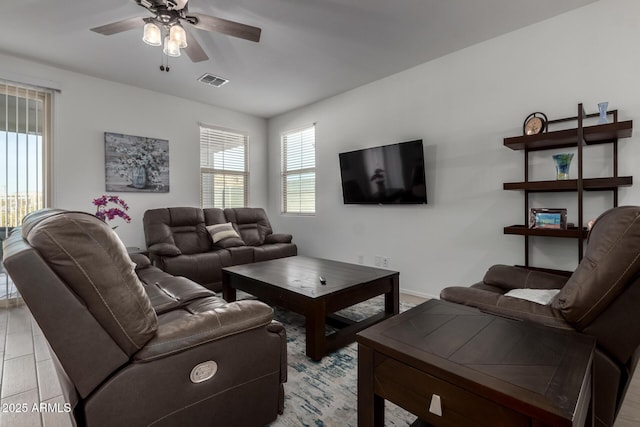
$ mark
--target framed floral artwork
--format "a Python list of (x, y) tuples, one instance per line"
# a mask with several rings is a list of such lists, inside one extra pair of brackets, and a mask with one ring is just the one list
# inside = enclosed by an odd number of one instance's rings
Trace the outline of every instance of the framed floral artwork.
[(169, 192), (169, 151), (168, 140), (106, 132), (104, 134), (105, 152), (106, 192)]

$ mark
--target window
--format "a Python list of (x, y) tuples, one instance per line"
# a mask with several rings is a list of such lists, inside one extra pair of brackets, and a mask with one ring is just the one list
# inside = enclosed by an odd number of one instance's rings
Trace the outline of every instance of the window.
[(4, 302), (15, 301), (18, 295), (13, 283), (4, 270), (2, 263), (2, 242), (8, 235), (11, 229), (21, 224), (22, 218), (30, 212), (49, 206), (50, 170), (51, 106), (52, 92), (45, 89), (29, 87), (0, 80), (0, 284), (4, 285), (0, 290), (0, 297)]
[(206, 208), (214, 207), (219, 208), (246, 207), (248, 198), (248, 183), (247, 158), (248, 134), (205, 125), (200, 125), (200, 161), (201, 183), (201, 207)]
[(315, 125), (298, 130), (287, 132), (282, 135), (282, 213), (311, 214), (315, 213), (316, 174), (315, 169)]
[(51, 91), (0, 81), (0, 166), (0, 229), (0, 238), (4, 238), (10, 228), (20, 225), (23, 217), (28, 213), (49, 206), (49, 195), (50, 175), (49, 158), (51, 115)]

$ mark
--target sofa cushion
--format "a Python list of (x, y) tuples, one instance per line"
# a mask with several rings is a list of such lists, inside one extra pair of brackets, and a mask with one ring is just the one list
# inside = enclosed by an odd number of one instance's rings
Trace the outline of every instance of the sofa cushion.
[(290, 234), (279, 233), (275, 234), (268, 234), (265, 238), (265, 243), (267, 244), (280, 243), (291, 243), (292, 241), (292, 235)]
[[(218, 297), (211, 296), (195, 300), (183, 309), (174, 310), (160, 316), (158, 334), (139, 352), (134, 356), (136, 361), (146, 362), (184, 351), (189, 348), (197, 346), (229, 336), (270, 324), (273, 318), (273, 309), (261, 301), (247, 300), (229, 303)], [(190, 332), (187, 337), (184, 333), (187, 328)]]
[(226, 239), (233, 238), (239, 238), (239, 235), (233, 226), (230, 222), (227, 223), (211, 225), (206, 226), (206, 228), (209, 233), (210, 234), (214, 244)]
[(41, 255), (51, 267), (84, 302), (91, 313), (121, 348), (130, 355), (136, 352), (155, 335), (158, 325), (155, 313), (141, 283), (134, 272), (135, 265), (131, 260), (124, 245), (113, 230), (102, 221), (90, 214), (79, 212), (50, 211), (48, 215), (40, 214), (26, 217), (24, 221), (23, 236)]
[(159, 314), (187, 305), (190, 301), (197, 299), (215, 295), (214, 292), (184, 277), (176, 277), (165, 272), (156, 267), (151, 267), (141, 270), (137, 270), (137, 274), (142, 283), (156, 313)]
[(165, 255), (173, 256), (177, 255), (176, 248), (180, 253), (187, 254), (206, 252), (212, 249), (211, 239), (205, 227), (205, 216), (202, 209), (194, 207), (176, 207), (172, 208), (151, 209), (145, 212), (143, 220), (146, 242), (147, 246), (152, 253), (160, 255), (160, 247), (156, 244), (165, 244), (164, 250), (171, 249), (174, 253)]
[(216, 243), (215, 246), (219, 248), (226, 249), (230, 249), (232, 248), (246, 246), (245, 242), (241, 239), (239, 238), (231, 237), (222, 240)]
[(278, 243), (274, 244), (267, 244), (260, 246), (254, 247), (254, 262), (266, 261), (269, 260), (297, 255), (297, 245), (290, 243)]
[[(245, 246), (245, 243), (240, 237), (237, 230), (232, 223), (227, 220), (222, 209), (216, 208), (208, 208), (203, 209), (206, 227), (210, 234), (215, 248), (228, 249), (243, 246)], [(215, 239), (211, 231), (212, 230), (228, 230), (231, 237), (227, 237), (222, 239)], [(235, 232), (235, 236), (231, 233), (232, 229)]]
[(194, 254), (206, 252), (212, 249), (212, 244), (211, 239), (204, 222), (192, 225), (186, 225), (171, 227), (174, 241), (182, 254)]
[(151, 209), (144, 212), (143, 219), (143, 224), (147, 248), (159, 243), (167, 243), (175, 246), (175, 242), (173, 238), (170, 226), (171, 222), (171, 215), (168, 208), (162, 208), (158, 209)]
[(579, 330), (584, 329), (619, 295), (623, 292), (625, 286), (640, 270), (640, 207), (632, 206), (613, 208), (602, 214), (595, 222), (589, 236), (589, 241), (583, 258), (577, 268), (552, 305), (561, 311), (565, 318)]
[(221, 289), (221, 282), (222, 274), (221, 269), (231, 265), (231, 255), (228, 250), (220, 249), (198, 254), (187, 255), (183, 255), (176, 257), (171, 257), (163, 259), (163, 269), (173, 275), (186, 277), (212, 290), (217, 291)]
[(272, 229), (269, 220), (263, 208), (226, 208), (224, 213), (228, 221), (232, 222), (237, 228), (243, 241), (249, 246), (259, 246), (264, 244), (266, 236), (272, 233)]
[(220, 224), (228, 222), (224, 214), (223, 209), (217, 208), (204, 208), (203, 211), (206, 226), (207, 225)]
[(230, 253), (231, 257), (231, 265), (237, 265), (246, 264), (254, 262), (254, 248), (247, 246), (240, 246), (238, 247), (228, 248), (228, 252)]

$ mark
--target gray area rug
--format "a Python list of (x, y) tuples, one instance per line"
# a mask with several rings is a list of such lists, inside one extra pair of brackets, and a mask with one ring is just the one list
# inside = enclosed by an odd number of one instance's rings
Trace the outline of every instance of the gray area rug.
[[(305, 328), (304, 317), (286, 310), (275, 308), (275, 318), (285, 325), (287, 333), (288, 363), (288, 381), (285, 385), (285, 411), (269, 426), (276, 427), (298, 427), (302, 426), (327, 427), (357, 426), (357, 344), (353, 343), (325, 357), (319, 362), (314, 362), (305, 355)], [(377, 297), (340, 312), (341, 315), (357, 320), (364, 318), (383, 310), (384, 302), (383, 297)], [(385, 426), (408, 426), (417, 418), (413, 415), (389, 402), (385, 402)], [(412, 306), (401, 302), (400, 307), (401, 313)]]

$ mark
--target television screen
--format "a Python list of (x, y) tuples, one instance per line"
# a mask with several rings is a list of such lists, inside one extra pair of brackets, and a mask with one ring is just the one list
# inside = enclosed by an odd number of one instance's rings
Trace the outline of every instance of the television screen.
[(424, 156), (422, 140), (416, 140), (400, 143), (341, 153), (339, 155), (344, 204), (427, 204), (424, 164)]

